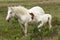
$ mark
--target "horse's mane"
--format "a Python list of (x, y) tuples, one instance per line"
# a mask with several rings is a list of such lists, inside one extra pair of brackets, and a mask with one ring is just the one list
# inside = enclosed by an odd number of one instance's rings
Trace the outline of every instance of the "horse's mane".
[(26, 14), (28, 11), (29, 10), (22, 6), (15, 6), (13, 7), (9, 7), (11, 8), (15, 11), (14, 12), (22, 14)]

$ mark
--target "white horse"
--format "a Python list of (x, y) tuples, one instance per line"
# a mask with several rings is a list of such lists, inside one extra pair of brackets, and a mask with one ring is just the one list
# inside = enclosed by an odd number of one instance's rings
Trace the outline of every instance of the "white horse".
[(18, 6), (16, 7), (8, 7), (8, 13), (6, 19), (8, 22), (12, 17), (16, 16), (17, 17), (20, 24), (22, 24), (21, 27), (22, 27), (25, 34), (26, 36), (27, 32), (27, 28), (28, 24), (32, 19), (31, 20), (31, 15), (29, 13), (27, 9), (22, 6)]

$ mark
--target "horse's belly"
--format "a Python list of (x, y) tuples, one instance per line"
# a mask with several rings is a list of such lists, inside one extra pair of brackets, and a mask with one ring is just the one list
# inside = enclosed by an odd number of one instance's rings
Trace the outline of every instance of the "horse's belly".
[(48, 22), (48, 18), (44, 18), (41, 20), (45, 23)]
[(47, 17), (40, 16), (36, 18), (38, 23), (39, 22), (41, 21), (45, 23), (48, 21), (48, 17)]

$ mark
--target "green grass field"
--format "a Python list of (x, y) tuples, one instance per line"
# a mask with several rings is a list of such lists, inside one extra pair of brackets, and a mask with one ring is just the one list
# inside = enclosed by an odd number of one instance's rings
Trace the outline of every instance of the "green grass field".
[[(36, 27), (38, 25), (29, 25), (28, 30), (28, 36), (27, 37), (23, 37), (22, 30), (17, 20), (15, 19), (17, 18), (13, 18), (9, 23), (6, 21), (7, 11), (7, 6), (1, 6), (0, 9), (0, 40), (50, 40), (48, 39), (53, 40), (58, 40), (58, 32), (60, 34), (59, 30), (60, 20), (60, 4), (36, 4), (39, 6), (43, 8), (45, 12), (51, 14), (53, 18), (52, 20), (52, 24), (53, 26), (51, 30), (47, 29), (49, 28), (47, 24), (43, 27), (40, 29), (43, 31), (39, 32), (38, 31)], [(24, 5), (25, 7), (29, 9), (30, 8), (36, 5)]]

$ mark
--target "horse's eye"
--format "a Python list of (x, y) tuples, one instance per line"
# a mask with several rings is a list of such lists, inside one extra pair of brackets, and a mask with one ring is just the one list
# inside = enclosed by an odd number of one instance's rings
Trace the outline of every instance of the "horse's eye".
[(9, 13), (12, 14), (12, 12)]

